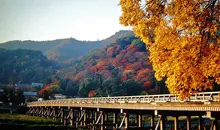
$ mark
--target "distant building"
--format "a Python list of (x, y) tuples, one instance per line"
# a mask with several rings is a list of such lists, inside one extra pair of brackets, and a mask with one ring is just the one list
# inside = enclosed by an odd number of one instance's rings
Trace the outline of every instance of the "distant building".
[(26, 101), (37, 101), (37, 92), (23, 92), (23, 93), (25, 97)]
[(22, 84), (18, 83), (14, 85), (16, 86), (14, 87), (43, 87), (44, 84), (40, 83), (36, 83), (28, 84)]
[(66, 99), (66, 95), (58, 94), (54, 94), (54, 98), (57, 99)]
[(45, 85), (41, 83), (32, 83), (31, 86), (34, 87), (39, 87), (37, 86), (42, 87)]
[(31, 87), (31, 85), (29, 84), (15, 84), (15, 87)]
[(4, 90), (2, 89), (0, 89), (0, 105), (4, 104), (3, 103), (2, 101), (3, 101)]
[(37, 96), (37, 92), (23, 92), (24, 96)]

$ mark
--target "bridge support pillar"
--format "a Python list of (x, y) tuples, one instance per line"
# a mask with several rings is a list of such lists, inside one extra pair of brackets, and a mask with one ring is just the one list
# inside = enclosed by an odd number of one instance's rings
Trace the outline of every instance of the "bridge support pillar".
[(126, 129), (129, 128), (129, 114), (127, 113), (125, 113), (125, 127)]
[(105, 112), (104, 115), (105, 115), (104, 118), (105, 116), (104, 120), (105, 122), (108, 121), (108, 112)]
[(175, 116), (174, 121), (174, 130), (178, 130), (178, 129), (179, 125), (178, 127), (179, 123), (178, 120), (178, 116)]
[(52, 108), (52, 113), (51, 111), (50, 115), (53, 120), (57, 119), (54, 117), (56, 117), (56, 113), (55, 108)]
[(138, 127), (142, 127), (143, 126), (142, 121), (142, 114), (139, 114), (138, 117)]
[(79, 125), (83, 125), (81, 123), (81, 114), (82, 116), (81, 110), (77, 110), (76, 113), (76, 123), (75, 121), (76, 126), (74, 127), (79, 128)]
[(80, 124), (81, 127), (83, 127), (83, 123), (82, 120), (84, 116), (83, 117), (83, 113), (84, 115), (83, 110), (79, 110), (79, 120), (78, 120)]
[(38, 116), (41, 117), (43, 117), (43, 114), (44, 110), (41, 106)]
[(70, 113), (70, 126), (73, 126), (74, 122), (74, 111), (71, 107), (70, 111), (69, 115)]
[(160, 120), (160, 130), (165, 130), (165, 119), (164, 115), (159, 115), (161, 119)]
[(51, 108), (47, 108), (47, 113), (46, 114), (47, 118), (50, 118)]
[(95, 130), (95, 125), (98, 118), (98, 111), (94, 111), (93, 123), (92, 130)]
[(191, 120), (190, 122), (191, 116), (187, 116), (186, 120), (187, 122), (187, 130), (191, 130)]
[(114, 124), (116, 125), (112, 127), (114, 128), (117, 128), (117, 113), (115, 111), (113, 114), (113, 124)]
[(86, 127), (87, 125), (87, 111), (84, 111), (83, 120), (83, 126)]
[(199, 130), (203, 130), (204, 121), (202, 117), (203, 116), (199, 116), (198, 129)]
[(101, 121), (101, 130), (104, 130), (105, 128), (104, 124), (105, 126), (105, 114), (102, 110)]
[(43, 112), (43, 117), (46, 117), (47, 115), (47, 108), (46, 107), (42, 108), (44, 109)]
[(212, 118), (212, 121), (211, 130), (219, 130), (218, 121), (218, 119), (216, 118)]
[(98, 112), (96, 110), (94, 113), (94, 120), (96, 121), (98, 117)]
[(89, 115), (89, 119), (92, 120), (93, 118), (93, 111), (90, 111)]
[(60, 108), (61, 116), (61, 123), (64, 123), (64, 109), (62, 108)]
[(155, 126), (154, 125), (154, 119), (155, 115), (152, 115), (151, 118), (151, 126), (153, 130)]

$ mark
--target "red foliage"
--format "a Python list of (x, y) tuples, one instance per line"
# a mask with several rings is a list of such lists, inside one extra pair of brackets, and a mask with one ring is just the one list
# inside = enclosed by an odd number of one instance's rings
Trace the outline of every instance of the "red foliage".
[(83, 70), (85, 71), (82, 71), (78, 73), (77, 74), (74, 78), (75, 81), (79, 81), (79, 80), (83, 79), (88, 71), (87, 70)]
[(42, 96), (44, 91), (47, 90), (49, 92), (50, 92), (48, 88), (50, 86), (47, 85), (45, 86), (40, 90), (39, 89), (38, 94)]
[(126, 57), (125, 59), (124, 57), (121, 61), (121, 63), (126, 63), (127, 61)]
[(90, 70), (94, 75), (98, 70), (96, 66), (92, 66), (90, 69)]
[(119, 64), (120, 63), (120, 59), (116, 58), (115, 58), (112, 63), (112, 66), (117, 67)]
[(95, 90), (91, 90), (88, 94), (88, 97), (91, 98), (91, 97), (96, 95), (96, 91)]
[(125, 55), (127, 51), (125, 50), (124, 50), (120, 51), (121, 56), (122, 55)]
[(144, 82), (143, 86), (144, 88), (149, 87), (152, 85), (150, 81), (145, 81), (147, 82)]
[(108, 79), (107, 78), (112, 76), (112, 72), (108, 70), (100, 70), (99, 73), (100, 74), (102, 75), (104, 79)]
[(123, 76), (121, 80), (124, 82), (128, 79), (127, 76)]
[(136, 46), (128, 45), (127, 48), (126, 48), (128, 52), (134, 53), (138, 51), (140, 49)]
[(107, 50), (107, 55), (108, 57), (112, 57), (114, 53), (115, 47), (113, 45), (111, 48), (110, 46)]
[(96, 64), (96, 66), (98, 69), (103, 67), (104, 66), (108, 66), (109, 62), (108, 60), (103, 60), (99, 62)]
[(125, 67), (125, 70), (129, 70), (134, 69), (135, 65), (134, 67), (133, 64), (129, 63), (127, 63)]
[(202, 54), (205, 56), (208, 56), (210, 53), (210, 49), (207, 47), (206, 47), (202, 50)]
[(136, 80), (139, 81), (144, 81), (149, 80), (152, 75), (151, 70), (147, 68), (145, 69), (141, 69), (138, 73), (136, 77)]

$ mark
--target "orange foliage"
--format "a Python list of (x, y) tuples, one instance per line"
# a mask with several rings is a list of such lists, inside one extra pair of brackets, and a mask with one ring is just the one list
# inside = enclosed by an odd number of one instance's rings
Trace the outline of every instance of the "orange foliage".
[(150, 81), (146, 81), (145, 83), (144, 81), (143, 87), (145, 88), (146, 87), (150, 87), (152, 85)]
[(96, 91), (94, 90), (90, 91), (88, 94), (89, 99), (90, 98), (96, 95)]
[(104, 66), (108, 66), (109, 62), (108, 60), (103, 60), (99, 62), (96, 64), (97, 69), (98, 68), (102, 68)]
[(147, 69), (143, 69), (139, 71), (136, 77), (136, 80), (139, 81), (146, 81), (146, 80), (151, 78), (152, 74), (150, 69), (146, 68)]
[(114, 54), (115, 47), (113, 45), (111, 48), (110, 46), (107, 50), (107, 56), (110, 57)]
[(121, 80), (124, 82), (128, 79), (127, 76), (123, 76)]
[(77, 74), (74, 78), (75, 81), (78, 81), (84, 78), (86, 73), (89, 71), (86, 70), (84, 70), (78, 73)]
[(39, 89), (38, 93), (39, 95), (43, 95), (43, 93), (45, 90), (49, 92), (47, 93), (50, 93), (49, 89), (49, 85), (44, 86), (40, 91)]
[(183, 98), (188, 96), (192, 93), (194, 93), (208, 89), (212, 89), (214, 83), (220, 84), (220, 41), (219, 34), (220, 26), (219, 11), (220, 5), (219, 0), (146, 0), (144, 4), (141, 0), (120, 0), (120, 4), (122, 9), (122, 14), (120, 18), (120, 23), (124, 25), (133, 27), (134, 33), (141, 38), (141, 39), (147, 46), (150, 52), (150, 57), (157, 80), (161, 80), (166, 76), (166, 83), (168, 88), (171, 93), (179, 94)]
[(108, 70), (100, 70), (99, 73), (100, 74), (102, 75), (104, 79), (108, 79), (107, 78), (112, 76), (112, 72)]

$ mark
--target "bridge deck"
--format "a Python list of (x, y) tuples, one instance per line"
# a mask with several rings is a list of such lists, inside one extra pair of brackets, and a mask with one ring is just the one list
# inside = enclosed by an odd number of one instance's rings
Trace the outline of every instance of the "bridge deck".
[(27, 106), (30, 107), (77, 107), (90, 108), (94, 108), (113, 109), (121, 109), (140, 110), (160, 110), (177, 111), (218, 111), (219, 113), (220, 109), (220, 103), (212, 103), (208, 104), (200, 103), (201, 104), (195, 103), (94, 103), (89, 104), (87, 103), (73, 103), (69, 102), (70, 103), (59, 103), (47, 104), (49, 103), (33, 104)]
[(193, 95), (185, 101), (182, 101), (178, 99), (176, 95), (169, 94), (155, 95), (133, 96), (110, 97), (86, 98), (75, 98), (71, 99), (53, 100), (42, 101), (36, 102), (28, 103), (27, 107), (76, 107), (93, 108), (114, 109), (121, 109), (142, 110), (158, 110), (179, 111), (220, 111), (220, 102), (219, 94), (220, 92), (205, 92), (201, 93), (198, 93)]

